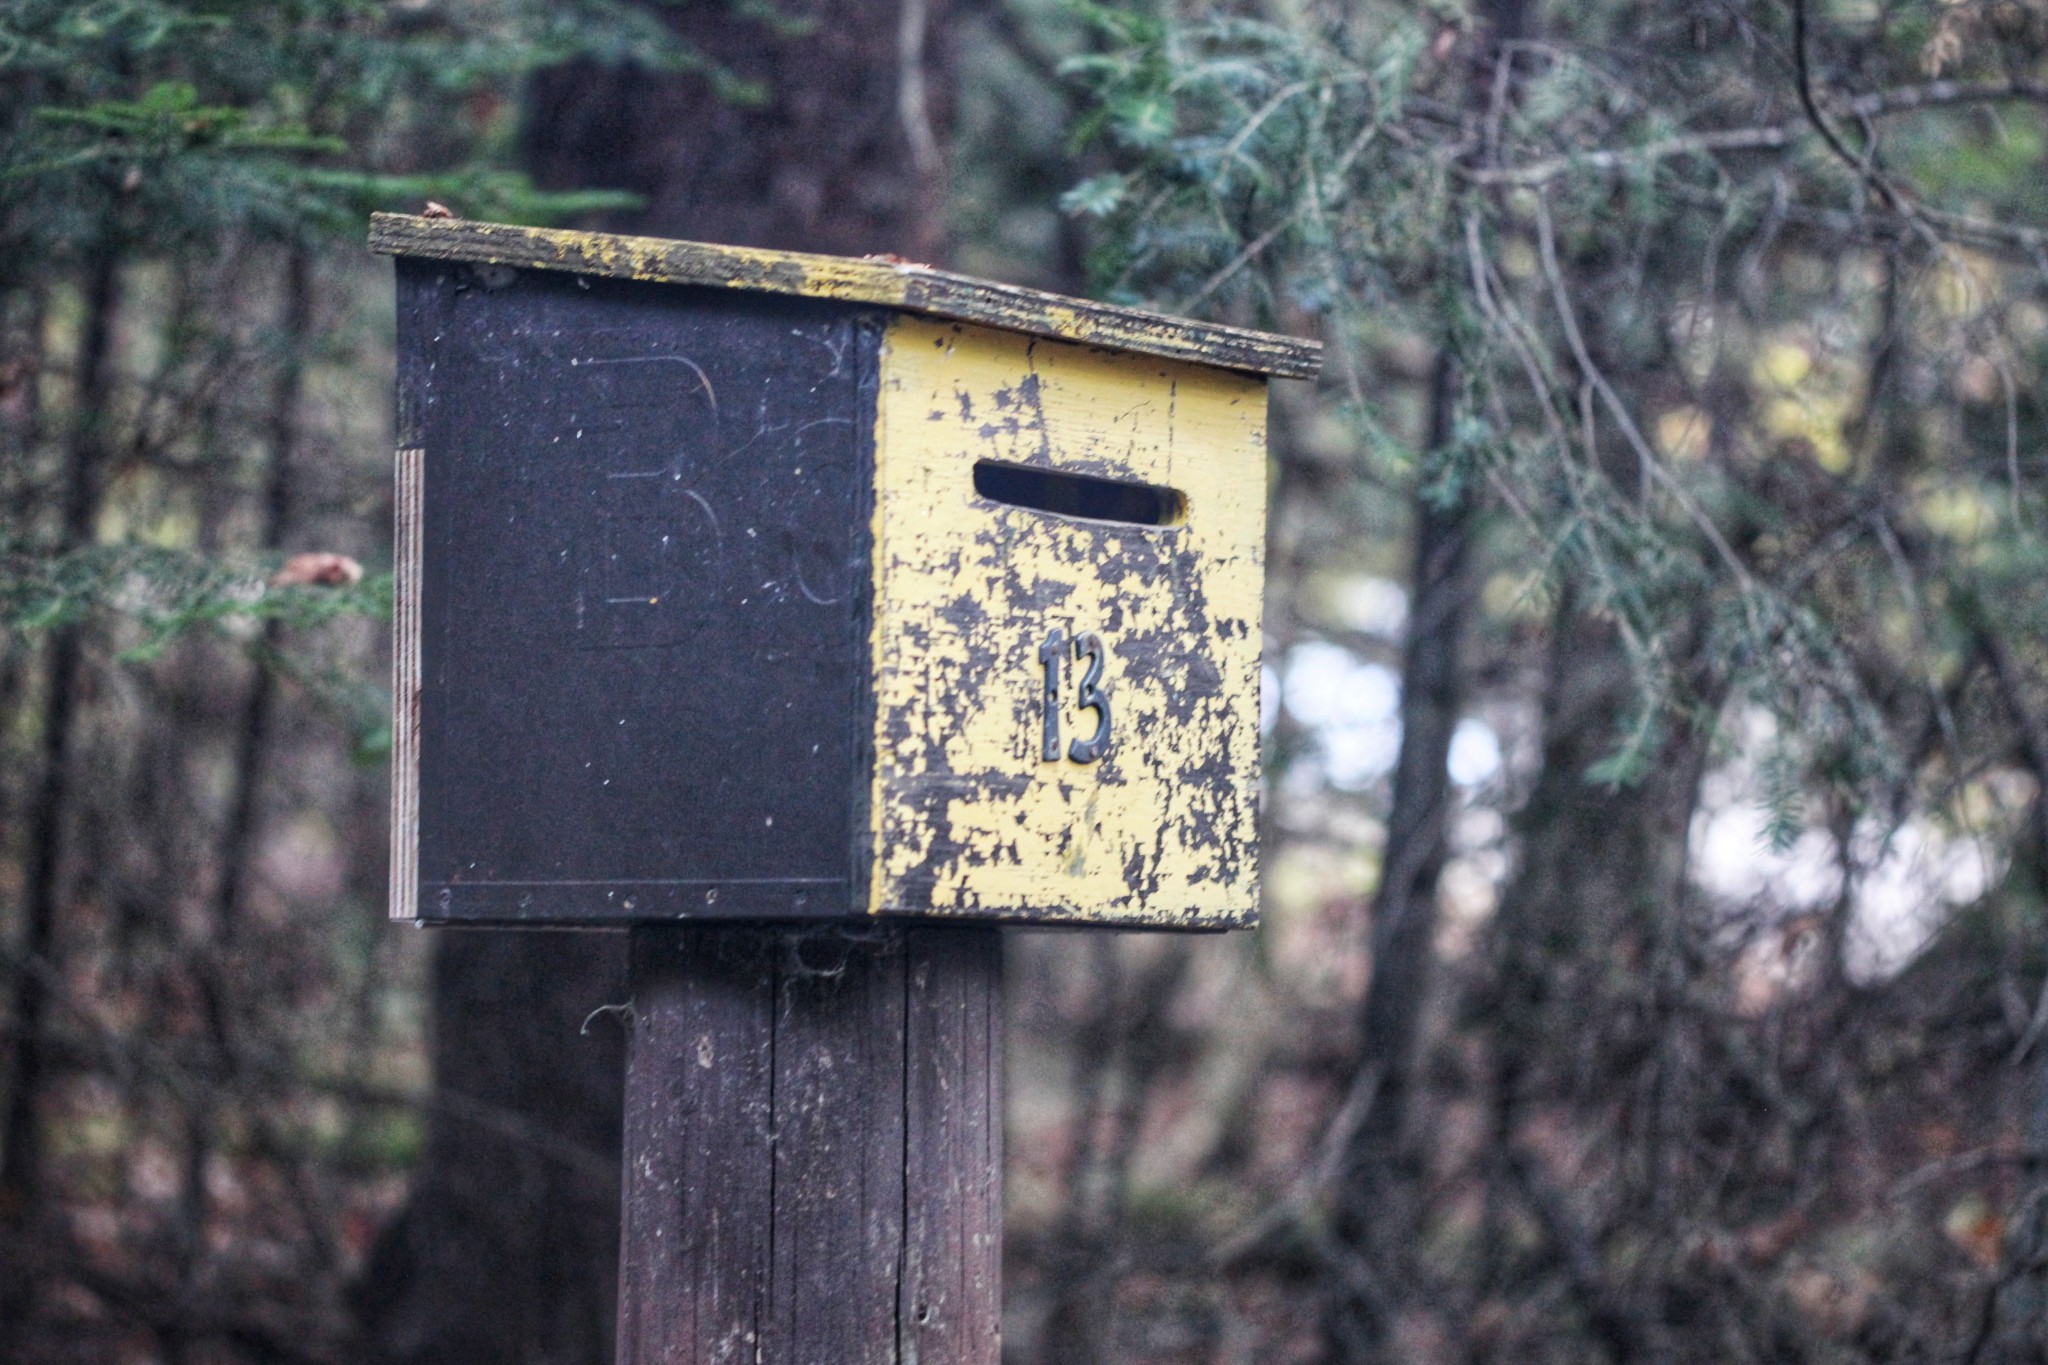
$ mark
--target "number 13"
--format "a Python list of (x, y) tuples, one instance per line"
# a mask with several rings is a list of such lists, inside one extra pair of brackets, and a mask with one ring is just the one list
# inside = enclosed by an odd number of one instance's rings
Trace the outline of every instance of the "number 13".
[[(1098, 634), (1090, 630), (1073, 637), (1071, 644), (1073, 658), (1088, 661), (1077, 686), (1076, 703), (1080, 709), (1096, 711), (1098, 718), (1095, 733), (1086, 739), (1074, 739), (1064, 753), (1077, 763), (1090, 763), (1099, 759), (1107, 748), (1111, 729), (1111, 710), (1107, 693), (1100, 686), (1107, 656), (1106, 647)], [(1053, 629), (1037, 651), (1044, 670), (1042, 761), (1057, 762), (1062, 756), (1061, 739), (1062, 671), (1070, 643), (1062, 630)]]

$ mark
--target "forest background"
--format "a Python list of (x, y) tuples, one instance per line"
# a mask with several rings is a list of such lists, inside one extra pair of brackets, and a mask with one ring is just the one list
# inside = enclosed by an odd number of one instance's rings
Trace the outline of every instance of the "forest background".
[(1320, 385), (1276, 385), (1270, 478), (1263, 927), (1221, 939), (1012, 933), (1006, 1358), (1021, 1362), (2039, 1360), (2048, 1349), (2048, 463), (2039, 380), (2048, 349), (2048, 5), (2039, 0), (1164, 1), (1114, 10), (1054, 0), (586, 0), (0, 1), (0, 1336), (6, 1361), (606, 1361), (611, 1336), (620, 1050), (621, 953), (611, 935), (426, 935), (385, 924), (392, 299), (387, 265), (362, 249), (366, 213), (442, 200), (461, 214), (910, 259), (1325, 339)]

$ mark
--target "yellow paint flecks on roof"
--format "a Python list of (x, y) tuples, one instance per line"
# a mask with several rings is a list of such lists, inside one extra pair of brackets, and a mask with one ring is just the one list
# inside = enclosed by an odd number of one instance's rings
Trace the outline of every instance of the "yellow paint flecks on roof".
[(885, 258), (853, 258), (602, 233), (546, 229), (396, 214), (376, 214), (371, 221), (370, 246), (385, 254), (665, 283), (741, 289), (858, 303), (971, 322), (1036, 335), (1281, 377), (1310, 378), (1319, 370), (1321, 347), (1315, 342), (1060, 296)]

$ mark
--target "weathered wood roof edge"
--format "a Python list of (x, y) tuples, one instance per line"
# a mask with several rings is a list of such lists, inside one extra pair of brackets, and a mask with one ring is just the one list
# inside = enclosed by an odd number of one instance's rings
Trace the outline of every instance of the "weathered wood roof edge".
[(1066, 340), (1286, 378), (1313, 379), (1321, 365), (1319, 342), (1180, 318), (966, 277), (914, 264), (600, 233), (537, 228), (378, 212), (371, 218), (369, 246), (380, 253), (658, 282), (756, 290), (879, 305)]

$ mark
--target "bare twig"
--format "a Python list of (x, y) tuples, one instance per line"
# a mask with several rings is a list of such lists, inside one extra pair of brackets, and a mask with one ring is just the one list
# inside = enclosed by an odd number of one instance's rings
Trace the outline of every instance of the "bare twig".
[(1745, 606), (1758, 589), (1755, 580), (1720, 531), (1658, 457), (1640, 431), (1629, 408), (1593, 360), (1584, 342), (1556, 255), (1553, 224), (1546, 199), (1539, 195), (1536, 200), (1540, 257), (1567, 342), (1585, 378), (1596, 388), (1648, 477), (1661, 484), (1712, 545), (1743, 592)]
[(1874, 509), (1870, 515), (1873, 529), (1888, 558), (1914, 630), (1916, 644), (1922, 658), (1924, 680), (1944, 739), (1952, 757), (1960, 757), (1963, 750), (1956, 722), (1943, 693), (1933, 653), (1933, 642), (1913, 571), (1903, 548), (1882, 509)]
[(1836, 156), (1865, 180), (1887, 207), (1903, 208), (1902, 201), (1886, 180), (1876, 169), (1868, 156), (1859, 157), (1846, 146), (1822, 113), (1815, 98), (1811, 72), (1807, 0), (1792, 0), (1796, 85), (1801, 107), (1808, 121)]
[[(1473, 183), (1536, 187), (1573, 172), (1649, 168), (1663, 161), (1718, 152), (1775, 150), (1788, 147), (1817, 131), (1810, 115), (1806, 120), (1705, 130), (1657, 139), (1632, 148), (1605, 148), (1565, 154), (1513, 167), (1476, 167), (1462, 172)], [(1879, 118), (1887, 115), (1986, 103), (2021, 102), (2048, 103), (2048, 82), (2016, 80), (1979, 83), (1941, 82), (1896, 88), (1843, 100), (1840, 107), (1860, 118)], [(1851, 156), (1850, 164), (1862, 174), (1862, 164)]]
[(928, 20), (927, 0), (903, 0), (899, 12), (898, 35), (898, 77), (897, 108), (898, 120), (912, 154), (913, 163), (920, 173), (930, 175), (939, 170), (943, 160), (931, 119), (924, 67), (924, 53)]
[(1322, 1136), (1314, 1156), (1295, 1177), (1282, 1199), (1256, 1214), (1213, 1246), (1208, 1259), (1219, 1267), (1229, 1267), (1258, 1252), (1273, 1236), (1300, 1225), (1321, 1206), (1343, 1175), (1346, 1157), (1376, 1103), (1384, 1069), (1369, 1064), (1354, 1073), (1351, 1085)]

